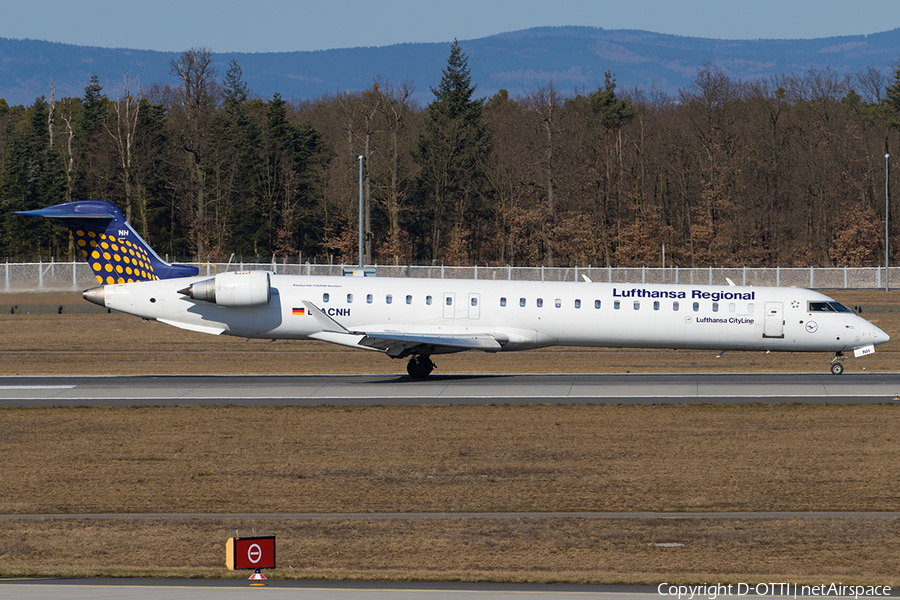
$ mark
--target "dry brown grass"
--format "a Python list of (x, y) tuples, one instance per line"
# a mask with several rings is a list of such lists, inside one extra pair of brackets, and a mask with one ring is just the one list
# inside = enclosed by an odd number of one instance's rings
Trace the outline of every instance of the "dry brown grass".
[[(898, 406), (754, 406), (566, 406), (317, 408), (227, 407), (14, 409), (0, 411), (0, 462), (3, 466), (1, 513), (153, 512), (638, 511), (897, 510), (899, 462)], [(550, 518), (544, 519), (359, 520), (201, 519), (175, 520), (10, 520), (0, 522), (0, 574), (224, 576), (224, 542), (229, 535), (277, 534), (279, 565), (274, 577), (651, 583), (765, 581), (869, 583), (898, 586), (898, 521), (894, 519), (834, 519), (614, 520)], [(0, 371), (7, 374), (246, 373), (344, 372), (403, 372), (404, 364), (378, 355), (307, 342), (250, 342), (191, 333), (121, 315), (54, 313), (59, 296), (17, 299), (21, 309), (39, 305), (39, 315), (0, 314)], [(555, 349), (506, 355), (463, 354), (439, 358), (441, 372), (824, 371), (828, 356), (730, 353), (717, 360), (713, 352), (629, 351)], [(900, 335), (892, 294), (843, 291), (832, 296), (856, 306), (896, 338), (871, 357), (847, 363), (848, 369), (895, 371)], [(685, 543), (681, 548), (658, 548), (660, 541)]]
[[(390, 512), (896, 510), (900, 406), (753, 405), (749, 406), (547, 406), (310, 408), (236, 407), (22, 409), (0, 411), (0, 459), (5, 467), (0, 509), (3, 513), (266, 512)], [(0, 573), (5, 574), (101, 574), (222, 576), (224, 540), (231, 535), (276, 534), (279, 540), (279, 577), (623, 582), (777, 580), (812, 581), (825, 576), (890, 585), (897, 571), (898, 519), (833, 519), (617, 520), (549, 518), (427, 521), (244, 519), (176, 520), (11, 520), (0, 526)], [(683, 548), (657, 548), (660, 542), (683, 542)]]
[(714, 511), (896, 511), (900, 476), (900, 406), (757, 405), (753, 406), (546, 406), (305, 408), (297, 407), (57, 408), (0, 411), (0, 452), (4, 481), (0, 496), (0, 513), (259, 512), (331, 512)]
[[(247, 577), (248, 573), (225, 571), (224, 540), (235, 535), (276, 534), (278, 567), (265, 573), (275, 579), (342, 579), (604, 583), (658, 584), (662, 583), (726, 583), (787, 581), (803, 584), (839, 583), (898, 586), (897, 557), (900, 546), (900, 519), (848, 519), (620, 520), (548, 518), (544, 519), (455, 519), (438, 521), (333, 519), (309, 521), (219, 519), (95, 521), (11, 521), (0, 527), (0, 570), (3, 574), (77, 576)], [(657, 543), (682, 542), (682, 547), (657, 547)]]

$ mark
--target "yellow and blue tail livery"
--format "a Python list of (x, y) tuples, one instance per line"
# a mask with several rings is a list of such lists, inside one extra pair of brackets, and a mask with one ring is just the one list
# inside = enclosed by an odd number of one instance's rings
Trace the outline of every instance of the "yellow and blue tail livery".
[(114, 204), (104, 201), (79, 201), (60, 204), (37, 210), (19, 212), (20, 215), (45, 217), (62, 221), (69, 227), (73, 234), (78, 249), (91, 267), (99, 284), (109, 284), (165, 279), (198, 275), (199, 268), (168, 263), (159, 257), (130, 225), (121, 212)]

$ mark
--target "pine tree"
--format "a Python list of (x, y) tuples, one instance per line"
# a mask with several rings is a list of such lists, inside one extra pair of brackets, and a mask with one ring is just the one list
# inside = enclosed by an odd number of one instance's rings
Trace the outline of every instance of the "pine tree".
[(885, 97), (882, 101), (892, 116), (888, 118), (887, 122), (890, 127), (900, 128), (900, 120), (898, 120), (897, 115), (900, 115), (900, 64), (896, 64), (895, 74), (893, 80), (893, 84), (885, 88)]
[(39, 254), (46, 257), (59, 253), (60, 249), (65, 247), (68, 236), (61, 225), (50, 223), (34, 223), (13, 215), (15, 211), (36, 209), (58, 203), (64, 198), (66, 186), (62, 160), (57, 149), (51, 146), (48, 129), (49, 105), (42, 95), (24, 114), (20, 122), (6, 131), (9, 136), (9, 148), (4, 170), (0, 176), (0, 235), (0, 247), (6, 256), (32, 259)]
[(242, 70), (236, 59), (231, 59), (224, 84), (224, 106), (227, 111), (232, 114), (236, 114), (243, 104), (249, 100), (249, 90), (247, 84), (243, 79), (242, 74)]
[(84, 97), (82, 101), (83, 110), (80, 125), (83, 134), (90, 135), (105, 120), (106, 116), (105, 98), (102, 94), (103, 87), (100, 85), (98, 76), (95, 74), (91, 76), (89, 85), (84, 88)]
[[(422, 165), (418, 187), (420, 207), (430, 221), (430, 227), (421, 233), (430, 241), (430, 259), (442, 256), (451, 260), (464, 260), (468, 258), (469, 235), (473, 233), (471, 222), (479, 208), (478, 201), (484, 189), (483, 164), (490, 151), (491, 134), (482, 119), (484, 99), (472, 99), (476, 86), (472, 85), (466, 56), (462, 51), (455, 39), (438, 89), (431, 88), (436, 98), (428, 107), (423, 130), (417, 142), (415, 152)], [(448, 219), (450, 223), (449, 242), (442, 240)]]
[(223, 87), (223, 110), (217, 116), (215, 127), (220, 133), (215, 140), (218, 154), (224, 157), (221, 184), (223, 191), (219, 210), (224, 227), (219, 227), (217, 234), (220, 238), (220, 245), (232, 244), (232, 249), (246, 255), (255, 254), (258, 241), (264, 238), (263, 223), (256, 203), (258, 195), (254, 187), (257, 179), (253, 175), (260, 152), (261, 126), (253, 119), (252, 106), (250, 90), (243, 78), (243, 72), (237, 61), (232, 59), (227, 70)]
[(615, 92), (616, 85), (614, 75), (609, 71), (605, 71), (605, 86), (590, 96), (591, 108), (604, 132), (605, 164), (605, 187), (603, 207), (601, 215), (601, 234), (604, 240), (604, 253), (608, 265), (609, 263), (609, 253), (607, 228), (610, 220), (609, 206), (612, 186), (610, 172), (610, 140), (612, 132), (618, 132), (628, 121), (634, 117), (634, 110), (629, 101), (617, 99)]

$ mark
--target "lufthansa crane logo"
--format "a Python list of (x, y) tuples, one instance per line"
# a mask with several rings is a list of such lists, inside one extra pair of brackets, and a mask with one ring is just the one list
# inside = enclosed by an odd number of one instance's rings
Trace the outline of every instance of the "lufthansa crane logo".
[(806, 323), (805, 328), (808, 333), (814, 333), (817, 331), (818, 327), (817, 323), (814, 321), (810, 321)]

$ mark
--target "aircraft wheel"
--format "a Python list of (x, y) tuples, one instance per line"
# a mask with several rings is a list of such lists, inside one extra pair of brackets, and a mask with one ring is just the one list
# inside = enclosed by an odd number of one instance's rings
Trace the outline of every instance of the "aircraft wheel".
[(422, 379), (428, 376), (434, 368), (434, 365), (428, 356), (417, 355), (412, 357), (408, 363), (407, 368), (408, 374), (415, 379)]
[(832, 364), (830, 369), (832, 374), (835, 375), (840, 375), (843, 373), (844, 369), (843, 365), (839, 362), (837, 362)]

